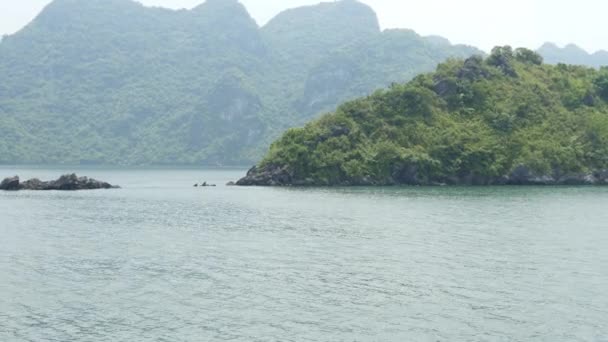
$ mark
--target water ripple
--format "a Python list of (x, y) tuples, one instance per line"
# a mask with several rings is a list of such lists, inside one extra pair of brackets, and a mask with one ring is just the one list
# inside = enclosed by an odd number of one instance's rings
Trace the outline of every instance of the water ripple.
[(192, 179), (207, 179), (219, 184), (238, 177), (238, 172), (202, 171), (142, 171), (146, 178), (119, 171), (103, 170), (91, 176), (123, 185), (123, 190), (104, 192), (58, 193), (0, 193), (0, 341), (459, 341), (608, 341), (608, 251), (607, 210), (608, 192), (601, 188), (428, 188), (248, 189), (221, 187), (207, 191), (191, 188)]

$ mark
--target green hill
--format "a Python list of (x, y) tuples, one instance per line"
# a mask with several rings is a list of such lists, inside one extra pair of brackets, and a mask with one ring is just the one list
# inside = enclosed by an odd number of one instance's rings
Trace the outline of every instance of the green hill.
[(389, 84), (408, 80), (420, 72), (431, 70), (447, 57), (466, 57), (480, 51), (466, 46), (454, 46), (435, 38), (424, 38), (408, 30), (381, 31), (374, 12), (367, 6), (352, 0), (339, 1), (285, 11), (260, 28), (237, 0), (210, 0), (192, 10), (177, 11), (145, 7), (131, 0), (55, 0), (31, 23), (18, 33), (4, 38), (0, 46), (0, 163), (63, 163), (240, 165), (258, 160), (271, 142), (287, 128), (302, 124), (324, 112), (334, 110), (339, 103), (365, 95)]
[(453, 59), (441, 64), (434, 73), (422, 74), (406, 84), (397, 84), (368, 96), (341, 105), (335, 113), (326, 115), (302, 128), (289, 129), (272, 147), (262, 162), (239, 181), (239, 185), (347, 185), (516, 184), (608, 184), (608, 67), (600, 70), (581, 66), (543, 65), (541, 56), (528, 49), (494, 48), (489, 57), (472, 57), (465, 60)]

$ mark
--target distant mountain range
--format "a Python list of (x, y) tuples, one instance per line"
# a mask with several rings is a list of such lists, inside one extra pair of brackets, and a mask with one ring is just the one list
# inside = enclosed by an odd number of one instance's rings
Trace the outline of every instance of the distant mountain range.
[(601, 50), (591, 54), (574, 44), (570, 44), (562, 48), (558, 47), (556, 44), (550, 43), (546, 43), (536, 51), (544, 57), (546, 63), (552, 64), (563, 63), (567, 64), (584, 65), (593, 67), (608, 66), (608, 51)]
[(270, 143), (287, 128), (300, 125), (348, 100), (367, 94), (396, 82), (404, 82), (423, 72), (430, 71), (447, 58), (463, 58), (483, 52), (473, 47), (453, 44), (441, 37), (423, 37), (410, 30), (380, 30), (376, 15), (370, 7), (353, 0), (336, 1), (284, 11), (260, 28), (237, 0), (210, 0), (191, 10), (172, 10), (145, 7), (133, 0), (55, 0), (21, 31), (4, 38), (0, 44), (0, 163), (187, 164), (222, 165), (250, 164), (260, 158)]

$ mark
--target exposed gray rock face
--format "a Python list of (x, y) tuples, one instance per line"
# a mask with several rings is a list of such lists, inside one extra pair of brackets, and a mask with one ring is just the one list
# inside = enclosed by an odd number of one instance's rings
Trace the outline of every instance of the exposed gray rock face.
[(608, 170), (601, 170), (589, 173), (562, 174), (559, 170), (553, 170), (552, 174), (546, 175), (542, 175), (536, 174), (526, 166), (520, 165), (507, 177), (506, 184), (515, 185), (608, 185)]
[(392, 175), (385, 179), (379, 180), (366, 177), (359, 179), (342, 179), (330, 184), (316, 182), (312, 179), (300, 179), (294, 176), (294, 172), (285, 166), (275, 165), (270, 165), (262, 168), (254, 167), (250, 169), (246, 176), (240, 180), (236, 184), (240, 186), (380, 186), (403, 185), (475, 185), (479, 186), (490, 185), (537, 185), (541, 186), (562, 185), (608, 185), (608, 170), (600, 170), (588, 173), (563, 174), (556, 170), (549, 174), (537, 174), (525, 165), (520, 165), (514, 168), (510, 174), (498, 177), (489, 177), (472, 174), (458, 175), (443, 178), (430, 178), (420, 172), (415, 166), (401, 165), (395, 165)]
[(33, 190), (42, 191), (53, 190), (66, 191), (85, 190), (106, 189), (119, 188), (108, 183), (99, 181), (86, 177), (79, 177), (75, 174), (63, 175), (59, 179), (51, 181), (43, 181), (34, 178), (24, 182), (21, 182), (18, 176), (7, 178), (0, 184), (0, 190), (8, 190), (12, 191), (19, 190)]
[(473, 81), (487, 78), (491, 76), (486, 69), (483, 68), (483, 57), (479, 56), (473, 56), (466, 59), (464, 64), (458, 73), (458, 79), (466, 79), (470, 81)]
[(240, 186), (275, 186), (298, 185), (307, 185), (305, 184), (295, 184), (299, 182), (294, 182), (293, 176), (286, 167), (270, 165), (263, 168), (259, 168), (255, 166), (248, 171), (247, 176), (239, 180), (236, 184)]
[(4, 179), (0, 185), (0, 190), (19, 190), (20, 180), (18, 176), (14, 176), (16, 177), (12, 177)]
[(594, 177), (598, 180), (598, 183), (604, 185), (608, 185), (608, 170), (602, 170), (594, 173)]

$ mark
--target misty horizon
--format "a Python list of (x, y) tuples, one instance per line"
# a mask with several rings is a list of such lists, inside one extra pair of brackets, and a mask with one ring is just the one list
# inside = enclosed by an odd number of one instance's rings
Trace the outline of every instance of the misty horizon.
[[(577, 25), (569, 25), (567, 31), (559, 32), (563, 28), (563, 24), (576, 16), (576, 9), (566, 10), (563, 4), (542, 5), (549, 1), (539, 0), (530, 5), (516, 1), (507, 11), (513, 11), (523, 6), (524, 19), (517, 17), (519, 28), (514, 25), (506, 26), (509, 21), (501, 22), (504, 18), (496, 17), (492, 8), (486, 8), (476, 0), (469, 0), (464, 4), (446, 11), (461, 19), (453, 22), (439, 18), (430, 5), (399, 4), (384, 0), (362, 0), (361, 2), (371, 7), (377, 15), (381, 29), (410, 29), (423, 36), (439, 36), (447, 39), (452, 43), (477, 47), (487, 53), (495, 46), (507, 45), (537, 49), (548, 43), (552, 44), (560, 48), (576, 47), (590, 54), (608, 50), (606, 35), (591, 27), (593, 20), (588, 20)], [(6, 18), (0, 14), (0, 35), (11, 35), (19, 31), (35, 18), (51, 0), (26, 0), (18, 4), (0, 5), (0, 13), (5, 13)], [(245, 8), (258, 25), (262, 27), (282, 12), (301, 7), (313, 6), (328, 1), (308, 0), (275, 1), (246, 0), (238, 0)], [(138, 2), (147, 7), (158, 7), (170, 10), (189, 10), (203, 4), (203, 0), (124, 0)], [(576, 8), (598, 8), (597, 12), (608, 6), (596, 0), (584, 0)], [(482, 22), (493, 19), (484, 25), (479, 25), (483, 30), (465, 25), (471, 25), (466, 15), (472, 15)], [(428, 2), (449, 7), (453, 5), (440, 0)], [(532, 10), (539, 11), (538, 7), (548, 11), (535, 16)], [(422, 14), (408, 17), (409, 13), (418, 11)], [(599, 35), (599, 39), (590, 39), (594, 35)], [(511, 14), (520, 14), (507, 12), (505, 18)], [(427, 18), (438, 18), (433, 20), (423, 20)], [(547, 21), (546, 25), (542, 25), (543, 21)], [(550, 8), (557, 13), (551, 13)], [(411, 7), (417, 10), (410, 11)], [(586, 40), (592, 41), (591, 45)], [(531, 37), (535, 37), (533, 43)]]

